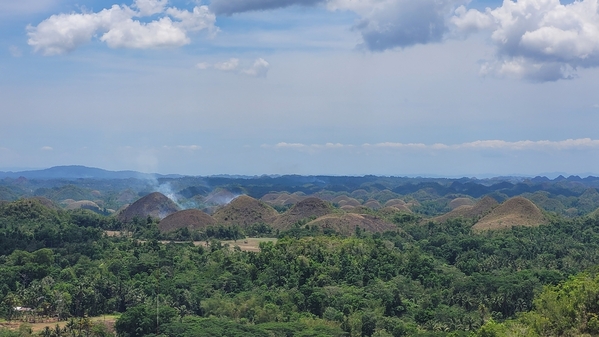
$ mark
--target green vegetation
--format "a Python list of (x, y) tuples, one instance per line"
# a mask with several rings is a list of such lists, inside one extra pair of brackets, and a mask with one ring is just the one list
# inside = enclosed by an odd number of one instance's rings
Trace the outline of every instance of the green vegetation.
[[(202, 232), (210, 238), (241, 238), (248, 233), (279, 237), (278, 242), (261, 242), (259, 253), (230, 249), (213, 239), (207, 247), (190, 244), (161, 244), (158, 240), (164, 239), (153, 218), (135, 219), (127, 224), (85, 210), (69, 211), (51, 209), (34, 200), (21, 200), (0, 205), (0, 315), (7, 321), (38, 321), (53, 318), (69, 322), (71, 329), (57, 328), (34, 333), (46, 336), (107, 336), (113, 333), (99, 324), (85, 323), (88, 317), (120, 313), (114, 328), (119, 336), (466, 336), (570, 336), (597, 335), (599, 331), (599, 278), (595, 271), (599, 263), (599, 218), (569, 218), (554, 216), (549, 224), (536, 227), (515, 227), (510, 230), (476, 233), (471, 230), (473, 220), (455, 219), (439, 224), (421, 222), (421, 215), (392, 214), (397, 230), (371, 234), (358, 228), (350, 238), (309, 227), (301, 222), (288, 231), (275, 232), (267, 225), (209, 227)], [(0, 336), (28, 336), (32, 333), (24, 328), (20, 330), (0, 329)], [(109, 237), (103, 233), (108, 229), (131, 231), (132, 236)], [(186, 235), (183, 227), (176, 235)]]

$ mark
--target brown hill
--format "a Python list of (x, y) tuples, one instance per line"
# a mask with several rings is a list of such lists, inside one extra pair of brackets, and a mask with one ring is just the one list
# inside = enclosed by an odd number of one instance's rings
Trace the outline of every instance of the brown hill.
[(472, 227), (474, 231), (488, 230), (492, 230), (510, 228), (514, 226), (537, 226), (547, 221), (546, 219), (538, 207), (528, 199), (521, 197), (515, 197), (508, 200), (496, 207), (489, 213), (482, 218)]
[(70, 210), (80, 209), (80, 208), (93, 210), (97, 210), (97, 211), (101, 210), (101, 207), (96, 203), (92, 201), (88, 200), (75, 201), (71, 199), (68, 199), (62, 202), (66, 204), (65, 209)]
[(238, 195), (235, 194), (227, 190), (223, 189), (217, 189), (209, 194), (205, 199), (204, 201), (206, 204), (213, 205), (226, 205), (238, 196)]
[(350, 213), (346, 213), (344, 214), (329, 214), (318, 218), (308, 223), (307, 226), (313, 226), (315, 225), (323, 229), (330, 229), (344, 235), (350, 235), (355, 233), (355, 227), (371, 232), (382, 232), (397, 229), (397, 226), (386, 222), (380, 218), (371, 215)]
[(346, 195), (339, 195), (331, 200), (331, 202), (336, 203), (338, 203), (342, 201), (347, 201), (351, 199), (353, 199), (352, 198)]
[(125, 222), (131, 220), (136, 217), (145, 218), (149, 216), (155, 218), (162, 219), (171, 214), (179, 210), (179, 207), (171, 200), (160, 192), (155, 192), (145, 196), (131, 204), (118, 215), (118, 219)]
[(369, 200), (364, 203), (364, 206), (373, 209), (378, 209), (382, 208), (381, 204), (376, 200)]
[(464, 205), (460, 206), (449, 212), (441, 216), (433, 218), (432, 221), (442, 223), (450, 219), (461, 218), (474, 219), (478, 219), (486, 214), (499, 204), (493, 197), (485, 196), (479, 201), (474, 205)]
[(383, 216), (389, 217), (394, 215), (398, 213), (411, 213), (413, 212), (403, 205), (399, 205), (401, 206), (392, 206), (384, 207), (379, 210), (378, 209), (378, 214), (380, 214)]
[(456, 198), (450, 201), (448, 205), (452, 210), (464, 205), (474, 205), (474, 203), (472, 199), (463, 197), (458, 197), (460, 198)]
[(213, 215), (213, 217), (218, 224), (233, 225), (238, 225), (244, 227), (259, 223), (272, 224), (278, 216), (277, 211), (270, 206), (260, 201), (246, 195), (242, 195), (232, 200), (229, 204), (218, 209)]
[(173, 231), (180, 228), (186, 228), (193, 230), (203, 229), (209, 226), (215, 225), (216, 221), (208, 214), (197, 209), (188, 209), (186, 210), (178, 211), (162, 219), (158, 225), (159, 230), (162, 232), (166, 232)]
[(341, 207), (341, 206), (345, 206), (347, 205), (356, 207), (361, 205), (362, 203), (356, 199), (352, 198), (348, 198), (346, 199), (340, 200), (340, 201), (336, 203)]
[(297, 222), (304, 219), (315, 218), (332, 213), (333, 209), (329, 203), (314, 197), (308, 197), (293, 206), (283, 214), (277, 218), (273, 225), (276, 228), (284, 230), (289, 229)]
[(406, 204), (405, 201), (404, 201), (400, 199), (390, 199), (383, 205), (386, 207), (392, 206), (395, 207), (398, 205), (404, 205)]

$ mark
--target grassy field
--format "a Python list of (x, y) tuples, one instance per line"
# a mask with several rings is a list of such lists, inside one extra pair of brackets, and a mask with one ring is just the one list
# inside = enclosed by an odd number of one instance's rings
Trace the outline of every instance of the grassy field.
[[(63, 329), (68, 322), (69, 321), (62, 321), (58, 322), (54, 317), (50, 319), (45, 319), (41, 322), (37, 322), (33, 323), (18, 321), (19, 320), (12, 321), (0, 320), (0, 327), (9, 329), (14, 330), (18, 330), (21, 325), (25, 324), (25, 326), (30, 328), (35, 333), (42, 331), (47, 327), (53, 329), (57, 324)], [(114, 331), (114, 326), (116, 319), (120, 316), (116, 315), (104, 315), (106, 316), (90, 317), (90, 320), (94, 323), (101, 323), (106, 325), (110, 331)]]
[[(232, 240), (226, 240), (220, 242), (224, 245), (226, 244), (233, 248), (237, 246), (243, 251), (260, 252), (259, 245), (262, 242), (275, 242), (278, 240), (275, 238), (244, 238), (246, 239)], [(106, 235), (114, 237), (118, 236), (125, 235), (123, 232), (117, 231), (105, 231)], [(208, 245), (208, 241), (193, 241), (194, 245), (198, 246), (202, 246), (206, 247)], [(161, 241), (161, 243), (167, 244), (172, 241)], [(182, 241), (175, 241), (175, 243), (187, 243)]]
[[(278, 240), (275, 238), (246, 238), (244, 239), (220, 241), (224, 245), (228, 245), (233, 248), (237, 246), (243, 251), (260, 252), (259, 244), (262, 242), (275, 242)], [(194, 245), (199, 246), (201, 245), (206, 247), (208, 245), (208, 241), (194, 241)]]

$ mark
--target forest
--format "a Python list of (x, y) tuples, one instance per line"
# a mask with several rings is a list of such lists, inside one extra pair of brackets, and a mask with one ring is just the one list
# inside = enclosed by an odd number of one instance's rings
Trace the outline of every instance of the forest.
[[(597, 179), (566, 178), (525, 180), (513, 178), (487, 181), (369, 177), (292, 177), (223, 177), (203, 178), (177, 177), (159, 178), (156, 183), (128, 178), (124, 180), (4, 178), (0, 183), (5, 201), (0, 201), (0, 336), (374, 336), (599, 336), (599, 223)], [(259, 240), (259, 246), (248, 248), (250, 240)]]
[[(278, 241), (260, 244), (260, 252), (243, 251), (211, 237), (207, 246), (197, 246), (191, 242), (164, 242), (157, 228), (158, 220), (136, 218), (127, 225), (130, 236), (107, 236), (105, 230), (125, 226), (116, 219), (84, 210), (53, 210), (35, 200), (23, 199), (0, 206), (0, 312), (5, 322), (55, 317), (68, 324), (34, 333), (45, 336), (171, 336), (582, 336), (599, 334), (599, 279), (595, 268), (599, 263), (599, 218), (591, 216), (569, 219), (555, 216), (547, 225), (474, 233), (471, 220), (456, 219), (440, 224), (419, 222), (416, 216), (396, 214), (391, 220), (398, 228), (378, 234), (356, 229), (351, 235), (320, 231), (298, 222), (290, 231), (278, 233)], [(117, 314), (114, 331), (87, 318)], [(2, 329), (0, 336), (29, 336), (32, 332), (24, 322), (19, 330)], [(246, 235), (242, 229), (229, 229), (242, 237)], [(16, 308), (32, 309), (23, 313)]]

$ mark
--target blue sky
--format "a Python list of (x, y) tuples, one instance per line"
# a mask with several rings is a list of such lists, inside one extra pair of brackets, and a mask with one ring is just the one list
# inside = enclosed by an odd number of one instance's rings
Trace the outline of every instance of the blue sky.
[(564, 174), (599, 175), (599, 94), (599, 0), (570, 1), (544, 0), (276, 0), (127, 0), (123, 2), (56, 0), (0, 0), (0, 170), (35, 168), (75, 164), (109, 169), (199, 175), (222, 174), (348, 174), (464, 176)]

